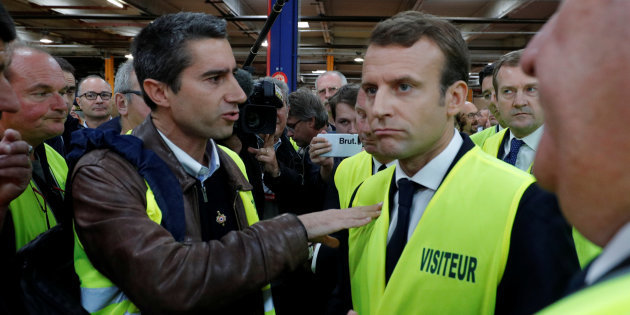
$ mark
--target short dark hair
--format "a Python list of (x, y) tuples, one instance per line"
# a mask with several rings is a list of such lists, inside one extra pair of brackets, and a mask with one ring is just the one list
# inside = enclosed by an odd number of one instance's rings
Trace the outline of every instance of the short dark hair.
[(289, 116), (296, 117), (301, 120), (309, 120), (314, 117), (314, 128), (319, 129), (325, 126), (328, 120), (328, 115), (326, 110), (317, 96), (306, 90), (300, 89), (289, 94)]
[(155, 109), (156, 105), (148, 96), (144, 90), (143, 83), (145, 79), (150, 78), (167, 84), (176, 94), (181, 86), (180, 76), (182, 71), (192, 63), (192, 58), (186, 46), (189, 41), (210, 38), (218, 38), (222, 39), (227, 37), (225, 20), (203, 13), (179, 12), (179, 13), (163, 15), (145, 27), (135, 38), (132, 45), (132, 52), (134, 59), (134, 66), (139, 84), (144, 94), (145, 102), (151, 109)]
[(484, 79), (489, 76), (492, 76), (495, 68), (495, 64), (493, 63), (485, 66), (479, 73), (479, 85), (481, 85)]
[(397, 14), (390, 18), (379, 23), (372, 32), (368, 44), (381, 46), (398, 45), (405, 47), (411, 47), (419, 40), (424, 37), (431, 39), (440, 49), (445, 57), (445, 63), (443, 66), (440, 84), (442, 95), (444, 95), (448, 87), (459, 80), (468, 83), (470, 64), (470, 54), (467, 45), (458, 29), (449, 22), (438, 18), (432, 15), (414, 11), (406, 11)]
[(330, 107), (333, 120), (337, 119), (336, 118), (336, 109), (338, 103), (344, 103), (349, 105), (353, 108), (355, 107), (356, 103), (357, 96), (359, 91), (359, 86), (355, 84), (346, 84), (341, 87), (333, 96), (328, 99), (328, 103)]
[(520, 61), (523, 51), (523, 49), (520, 50), (512, 51), (502, 56), (496, 63), (495, 67), (493, 71), (493, 84), (495, 92), (497, 96), (499, 95), (498, 90), (498, 82), (497, 78), (499, 70), (504, 66), (511, 67), (519, 67)]
[(14, 22), (4, 7), (0, 4), (0, 37), (4, 43), (12, 42), (16, 37), (16, 32)]
[(53, 57), (57, 62), (61, 68), (63, 72), (68, 72), (72, 74), (74, 77), (75, 72), (75, 68), (64, 58), (56, 56), (53, 56)]

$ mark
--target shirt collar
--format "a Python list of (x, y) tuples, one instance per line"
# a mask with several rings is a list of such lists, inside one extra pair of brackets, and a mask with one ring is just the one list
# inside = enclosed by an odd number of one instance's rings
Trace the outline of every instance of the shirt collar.
[[(524, 143), (535, 151), (536, 151), (544, 130), (544, 125), (542, 125), (533, 132), (519, 140), (523, 140)], [(510, 132), (510, 137), (509, 142), (510, 144), (512, 139), (516, 138), (512, 132)]]
[[(372, 156), (373, 165), (373, 169), (372, 171), (374, 175), (383, 164), (384, 163), (377, 161), (377, 159)], [(396, 160), (394, 160), (387, 163), (385, 164), (387, 168), (395, 164), (396, 164)]]
[(451, 140), (447, 147), (415, 174), (411, 177), (407, 176), (401, 168), (398, 160), (395, 161), (396, 165), (396, 185), (400, 179), (405, 178), (409, 179), (425, 187), (436, 191), (446, 174), (449, 168), (463, 144), (463, 140), (459, 132), (455, 131)]
[(210, 160), (208, 168), (201, 164), (167, 138), (159, 129), (158, 132), (171, 151), (172, 151), (177, 159), (188, 174), (196, 178), (203, 183), (208, 178), (220, 167), (220, 163), (216, 145), (214, 141), (210, 138), (211, 154)]
[(630, 222), (628, 222), (619, 230), (607, 245), (606, 245), (601, 254), (592, 264), (588, 269), (585, 279), (585, 283), (589, 285), (596, 281), (623, 261), (630, 253)]

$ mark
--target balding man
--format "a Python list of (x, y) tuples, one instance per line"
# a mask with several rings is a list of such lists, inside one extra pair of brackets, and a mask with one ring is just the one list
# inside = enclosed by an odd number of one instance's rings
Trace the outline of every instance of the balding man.
[(332, 118), (332, 114), (331, 109), (327, 102), (328, 99), (334, 95), (342, 86), (347, 84), (347, 79), (341, 72), (337, 71), (326, 71), (318, 76), (316, 80), (315, 85), (316, 92), (321, 102), (325, 107), (327, 111), (329, 119), (328, 120), (329, 124), (332, 128), (333, 132), (335, 130), (334, 119)]
[(563, 2), (555, 15), (530, 42), (523, 55), (521, 65), (526, 75), (538, 77), (541, 105), (545, 111), (546, 127), (538, 149), (534, 172), (541, 185), (557, 194), (564, 215), (584, 236), (604, 248), (602, 254), (582, 273), (574, 281), (573, 289), (583, 289), (548, 308), (546, 314), (621, 314), (630, 311), (630, 186), (630, 143), (627, 136), (630, 131), (627, 89), (630, 85), (630, 45), (628, 40), (630, 33), (627, 23), (630, 18), (630, 1), (599, 1), (570, 0)]
[(120, 115), (102, 124), (97, 128), (106, 129), (112, 129), (122, 134), (126, 133), (140, 124), (150, 112), (150, 107), (144, 102), (143, 95), (138, 83), (137, 77), (133, 68), (133, 60), (129, 60), (120, 65), (116, 75), (114, 89), (114, 106), (116, 106)]
[(44, 143), (44, 140), (60, 135), (63, 131), (68, 109), (63, 98), (66, 84), (60, 67), (53, 57), (41, 50), (25, 47), (16, 47), (13, 52), (11, 63), (7, 72), (7, 76), (20, 102), (20, 110), (15, 113), (4, 113), (0, 119), (0, 133), (10, 129), (17, 130), (28, 144), (34, 148), (30, 154), (30, 159), (33, 165), (32, 179), (24, 192), (9, 204), (9, 213), (5, 219), (5, 225), (13, 228), (3, 230), (2, 239), (9, 240), (14, 252), (64, 218), (62, 211), (67, 169), (65, 161), (53, 148)]
[(111, 103), (112, 93), (111, 86), (104, 79), (97, 75), (91, 75), (83, 79), (82, 79), (78, 86), (78, 91), (76, 101), (84, 115), (84, 128), (96, 128), (111, 119), (112, 107)]
[(456, 117), (457, 122), (459, 126), (461, 132), (471, 135), (477, 131), (478, 121), (478, 112), (477, 108), (473, 103), (466, 101), (460, 108), (460, 110)]

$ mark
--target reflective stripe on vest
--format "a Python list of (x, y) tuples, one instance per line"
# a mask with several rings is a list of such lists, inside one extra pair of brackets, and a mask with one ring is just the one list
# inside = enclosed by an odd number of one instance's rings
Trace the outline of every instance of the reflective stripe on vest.
[(542, 310), (539, 314), (627, 314), (630, 309), (630, 298), (628, 298), (628, 288), (630, 288), (630, 273), (625, 274), (596, 284), (579, 291), (561, 300)]
[(500, 146), (503, 140), (505, 133), (510, 129), (506, 128), (502, 130), (487, 138), (484, 143), (482, 149), (483, 151), (496, 158), (498, 154)]
[(372, 163), (372, 155), (364, 151), (359, 152), (359, 153), (345, 159), (340, 163), (335, 173), (334, 178), (335, 185), (338, 191), (340, 207), (341, 209), (349, 207), (349, 203), (355, 188), (366, 179), (372, 175), (373, 168)]
[[(474, 147), (461, 158), (447, 175), (427, 206), (416, 228), (408, 242), (386, 286), (385, 281), (385, 254), (389, 221), (389, 189), (396, 167), (391, 167), (372, 176), (364, 182), (357, 193), (355, 205), (367, 205), (384, 201), (380, 217), (367, 225), (349, 230), (349, 261), (352, 295), (355, 310), (360, 314), (408, 314), (412, 309), (414, 314), (432, 314), (455, 313), (494, 314), (496, 292), (505, 268), (514, 218), (523, 193), (535, 181), (532, 176), (482, 153), (480, 148)], [(502, 184), (492, 188), (493, 193), (488, 195), (488, 187), (498, 182)]]
[(573, 228), (572, 233), (577, 254), (580, 265), (581, 268), (585, 268), (591, 261), (601, 253), (602, 248), (593, 243), (584, 237), (577, 229)]
[[(75, 231), (74, 262), (75, 270), (81, 282), (81, 302), (83, 307), (92, 314), (140, 314), (139, 309), (128, 299), (126, 295), (107, 278), (94, 268), (86, 254)], [(251, 225), (257, 222), (258, 218), (251, 191), (239, 191), (239, 195), (242, 201), (246, 214), (248, 224)], [(146, 194), (147, 210), (147, 214), (151, 220), (158, 224), (162, 222), (162, 213), (149, 186), (145, 181), (147, 188)], [(271, 288), (268, 283), (262, 290), (264, 311), (266, 315), (275, 315), (275, 311), (271, 292)], [(243, 163), (236, 153), (222, 146), (217, 146), (221, 149), (236, 163), (243, 174), (247, 178), (245, 168)]]
[[(48, 230), (48, 223), (51, 227), (56, 226), (57, 222), (52, 211), (49, 206), (45, 204), (45, 199), (31, 188), (37, 188), (35, 181), (31, 179), (30, 184), (19, 197), (12, 201), (9, 206), (14, 226), (16, 245), (16, 250), (18, 250), (40, 234)], [(60, 155), (49, 145), (44, 143), (46, 158), (48, 162), (50, 171), (55, 179), (59, 188), (65, 191), (65, 185), (68, 169), (64, 158)], [(48, 213), (44, 213), (42, 207), (46, 207)]]
[(477, 146), (482, 147), (487, 139), (492, 136), (496, 133), (496, 126), (492, 126), (488, 128), (487, 128), (480, 132), (478, 132), (470, 136), (470, 138)]

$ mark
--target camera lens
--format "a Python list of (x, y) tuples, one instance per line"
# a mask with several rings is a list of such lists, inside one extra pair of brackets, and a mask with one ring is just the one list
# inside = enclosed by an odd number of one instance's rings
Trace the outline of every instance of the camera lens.
[(247, 111), (245, 119), (246, 123), (247, 127), (248, 127), (252, 129), (256, 129), (260, 128), (261, 121), (259, 116), (257, 112)]

